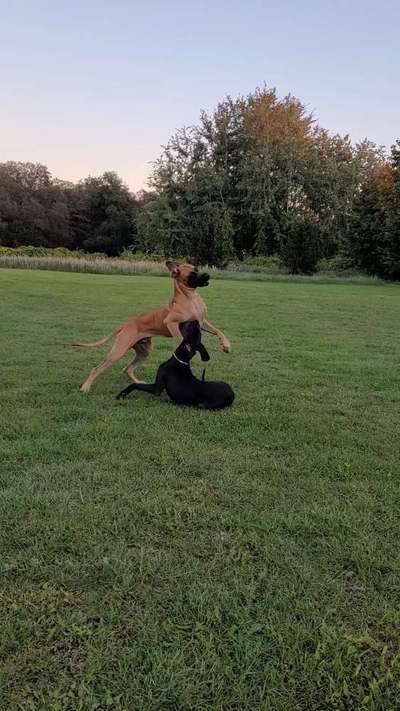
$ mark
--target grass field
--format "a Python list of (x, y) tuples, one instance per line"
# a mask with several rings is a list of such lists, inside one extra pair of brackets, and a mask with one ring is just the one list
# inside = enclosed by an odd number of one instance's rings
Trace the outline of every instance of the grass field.
[[(120, 405), (113, 397), (126, 382), (118, 364), (99, 379), (88, 397), (78, 390), (92, 366), (99, 362), (105, 348), (77, 351), (68, 346), (75, 339), (97, 339), (131, 314), (166, 301), (172, 284), (166, 279), (10, 270), (0, 270), (1, 423), (0, 708), (10, 710), (174, 709), (296, 711), (343, 709), (400, 709), (400, 514), (399, 475), (400, 353), (400, 286), (376, 286), (216, 281), (204, 292), (212, 321), (228, 333), (234, 348), (227, 356), (211, 336), (204, 339), (212, 357), (206, 376), (230, 380), (238, 396), (231, 410), (216, 413), (178, 409), (167, 401), (136, 394)], [(172, 344), (161, 339), (142, 373), (149, 380)]]

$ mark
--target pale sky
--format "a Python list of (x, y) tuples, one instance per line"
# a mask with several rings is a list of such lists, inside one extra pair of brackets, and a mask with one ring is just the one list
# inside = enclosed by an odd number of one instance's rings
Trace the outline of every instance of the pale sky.
[(366, 137), (389, 147), (400, 134), (400, 0), (342, 0), (220, 1), (92, 0), (0, 0), (0, 160), (35, 161), (46, 164), (55, 177), (72, 180), (114, 169), (135, 191), (145, 186), (152, 162), (160, 153), (160, 148), (177, 128), (197, 122), (201, 108), (210, 110), (226, 95), (246, 94), (264, 83), (276, 87), (280, 96), (292, 93), (314, 111), (321, 125), (335, 132), (348, 133), (355, 141)]

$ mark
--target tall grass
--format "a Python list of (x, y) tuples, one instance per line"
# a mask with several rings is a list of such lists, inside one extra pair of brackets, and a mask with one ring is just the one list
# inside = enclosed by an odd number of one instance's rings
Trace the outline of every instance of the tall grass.
[[(39, 256), (5, 255), (0, 253), (0, 267), (20, 269), (35, 269), (68, 272), (74, 272), (104, 274), (118, 274), (127, 275), (144, 274), (156, 276), (167, 276), (168, 272), (163, 263), (157, 261), (147, 260), (138, 261), (103, 257), (82, 257), (78, 259), (73, 257)], [(320, 272), (313, 275), (294, 275), (283, 272), (272, 271), (258, 267), (254, 269), (248, 266), (237, 268), (219, 269), (207, 266), (203, 267), (215, 278), (242, 280), (307, 282), (322, 283), (333, 283), (350, 282), (366, 284), (382, 283), (378, 279), (355, 273), (340, 275), (330, 272)]]
[(166, 275), (167, 271), (163, 264), (153, 261), (129, 261), (120, 259), (102, 258), (82, 258), (78, 259), (71, 257), (48, 257), (50, 256), (35, 257), (15, 255), (0, 255), (0, 266), (10, 268), (39, 269), (68, 272), (80, 272), (110, 274), (143, 274)]

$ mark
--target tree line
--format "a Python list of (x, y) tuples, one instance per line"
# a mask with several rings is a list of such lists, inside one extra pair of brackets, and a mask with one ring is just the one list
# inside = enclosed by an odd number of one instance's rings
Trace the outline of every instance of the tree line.
[(62, 247), (90, 252), (102, 252), (115, 257), (126, 248), (136, 244), (138, 201), (115, 173), (107, 172), (99, 177), (89, 177), (75, 184), (52, 178), (47, 168), (40, 164), (8, 162), (0, 165), (0, 245), (10, 247), (25, 245), (52, 247)]
[(53, 247), (61, 246), (116, 256), (126, 249), (169, 256), (185, 257), (197, 263), (223, 265), (232, 260), (241, 260), (251, 257), (277, 256), (292, 273), (313, 273), (322, 257), (385, 278), (400, 279), (400, 141), (396, 142), (389, 153), (367, 140), (354, 144), (348, 136), (333, 135), (316, 123), (313, 116), (299, 100), (290, 95), (281, 99), (274, 89), (261, 88), (246, 97), (224, 99), (212, 113), (202, 112), (197, 126), (182, 129), (172, 136), (153, 168), (148, 190), (134, 196), (114, 171), (98, 177), (89, 177), (75, 184), (54, 179), (46, 167), (38, 164), (9, 162), (0, 164), (0, 245), (9, 246), (27, 245)]

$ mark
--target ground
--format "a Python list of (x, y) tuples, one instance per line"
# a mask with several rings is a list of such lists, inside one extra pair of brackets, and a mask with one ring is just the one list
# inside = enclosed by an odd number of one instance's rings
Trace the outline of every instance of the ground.
[[(232, 338), (232, 354), (223, 354), (215, 338), (204, 336), (212, 357), (206, 377), (228, 379), (237, 393), (231, 410), (216, 413), (176, 408), (166, 400), (135, 393), (123, 404), (113, 398), (126, 382), (120, 363), (101, 376), (87, 397), (78, 388), (106, 349), (74, 350), (68, 345), (75, 339), (96, 340), (132, 314), (167, 301), (172, 284), (167, 278), (72, 274), (1, 269), (0, 274), (1, 423), (0, 572), (0, 709), (123, 709), (240, 709), (274, 711), (400, 708), (400, 574), (399, 420), (400, 392), (400, 287), (388, 285), (341, 285), (216, 281), (204, 292), (211, 320)], [(149, 381), (173, 344), (160, 338), (151, 359), (141, 372)]]

